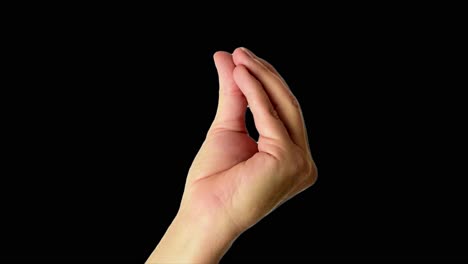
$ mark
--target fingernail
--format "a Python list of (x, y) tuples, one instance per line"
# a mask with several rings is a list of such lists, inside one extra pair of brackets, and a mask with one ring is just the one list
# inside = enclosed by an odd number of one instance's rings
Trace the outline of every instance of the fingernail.
[(254, 56), (253, 52), (252, 52), (246, 48), (242, 47), (240, 48), (248, 55), (253, 58)]

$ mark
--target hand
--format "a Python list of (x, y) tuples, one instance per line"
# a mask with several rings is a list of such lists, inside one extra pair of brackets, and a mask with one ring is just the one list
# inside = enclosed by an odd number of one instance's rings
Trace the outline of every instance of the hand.
[[(184, 193), (178, 215), (150, 259), (169, 261), (186, 260), (186, 261), (217, 262), (234, 240), (238, 236), (284, 202), (313, 184), (317, 177), (317, 171), (311, 156), (304, 124), (299, 104), (280, 75), (269, 63), (243, 48), (238, 48), (231, 54), (224, 52), (217, 52), (214, 56), (220, 87), (217, 113), (204, 142), (189, 171)], [(252, 113), (259, 136), (258, 143), (248, 135), (245, 124), (245, 113), (248, 105)], [(190, 242), (181, 242), (184, 238), (189, 237)], [(192, 233), (192, 236), (183, 234)]]

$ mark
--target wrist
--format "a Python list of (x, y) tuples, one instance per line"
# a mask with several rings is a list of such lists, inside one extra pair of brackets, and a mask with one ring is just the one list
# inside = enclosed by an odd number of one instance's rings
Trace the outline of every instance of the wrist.
[(217, 263), (230, 247), (239, 234), (236, 233), (226, 226), (227, 223), (198, 215), (194, 212), (183, 210), (180, 209), (170, 226), (153, 253), (146, 263)]

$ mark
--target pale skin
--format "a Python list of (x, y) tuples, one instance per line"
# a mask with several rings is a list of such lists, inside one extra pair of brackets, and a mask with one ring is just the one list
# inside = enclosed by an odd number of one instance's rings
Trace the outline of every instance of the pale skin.
[[(317, 170), (309, 148), (307, 134), (299, 104), (286, 83), (277, 71), (267, 62), (244, 48), (237, 48), (232, 54), (225, 52), (216, 52), (214, 57), (219, 79), (219, 101), (216, 115), (204, 142), (195, 158), (189, 171), (179, 211), (163, 237), (149, 258), (146, 263), (218, 263), (222, 257), (239, 235), (251, 227), (277, 207), (292, 197), (313, 185), (317, 178)], [(245, 124), (245, 113), (249, 105), (259, 136), (258, 143), (249, 136)]]

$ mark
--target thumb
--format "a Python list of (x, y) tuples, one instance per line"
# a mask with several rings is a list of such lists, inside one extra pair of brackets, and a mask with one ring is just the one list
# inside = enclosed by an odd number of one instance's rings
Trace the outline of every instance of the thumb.
[(220, 51), (214, 54), (214, 61), (218, 73), (219, 83), (219, 96), (217, 112), (211, 129), (216, 128), (246, 132), (245, 119), (245, 114), (247, 106), (247, 102), (243, 94), (234, 80), (233, 73), (235, 66), (232, 56), (230, 53)]

